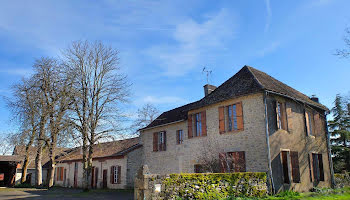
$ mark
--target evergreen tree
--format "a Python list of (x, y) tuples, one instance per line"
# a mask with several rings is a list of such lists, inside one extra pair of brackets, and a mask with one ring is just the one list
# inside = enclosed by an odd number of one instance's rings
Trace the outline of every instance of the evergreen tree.
[(334, 102), (334, 107), (330, 110), (333, 116), (333, 120), (328, 121), (329, 125), (329, 129), (331, 136), (331, 142), (333, 158), (334, 168), (335, 172), (340, 172), (343, 170), (350, 171), (350, 143), (349, 138), (350, 140), (350, 111), (349, 102), (346, 102), (342, 96), (338, 94)]

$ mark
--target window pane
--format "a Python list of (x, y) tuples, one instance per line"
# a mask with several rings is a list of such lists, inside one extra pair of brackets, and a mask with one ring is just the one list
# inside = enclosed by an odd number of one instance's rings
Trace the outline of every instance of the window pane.
[(118, 167), (116, 166), (113, 167), (114, 171), (114, 183), (117, 183), (118, 181)]
[(228, 131), (232, 131), (232, 107), (230, 106), (228, 106)]
[(278, 124), (278, 128), (281, 129), (282, 128), (282, 124), (280, 123), (282, 123), (281, 114), (281, 104), (279, 101), (277, 104), (277, 110)]
[(309, 126), (308, 134), (311, 135), (312, 135), (312, 121), (311, 116), (309, 112), (307, 112), (308, 118), (308, 128)]
[(237, 119), (236, 105), (235, 104), (232, 106), (233, 116), (233, 126), (234, 130), (238, 130)]
[(196, 116), (196, 136), (200, 136), (202, 131), (201, 128), (202, 130), (201, 121), (201, 117), (200, 113), (197, 113)]

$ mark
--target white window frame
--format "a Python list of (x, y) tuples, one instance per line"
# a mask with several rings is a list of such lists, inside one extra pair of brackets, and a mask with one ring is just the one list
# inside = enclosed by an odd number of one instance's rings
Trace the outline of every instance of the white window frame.
[(114, 172), (113, 173), (114, 176), (113, 179), (114, 177), (113, 181), (114, 183), (118, 183), (118, 166), (114, 166), (113, 168)]

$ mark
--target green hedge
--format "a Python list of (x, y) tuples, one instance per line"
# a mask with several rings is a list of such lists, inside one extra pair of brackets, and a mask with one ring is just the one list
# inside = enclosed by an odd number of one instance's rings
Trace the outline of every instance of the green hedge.
[(177, 197), (184, 199), (220, 199), (234, 196), (238, 196), (261, 197), (267, 195), (266, 177), (266, 173), (259, 172), (255, 173), (248, 172), (246, 173), (211, 173), (189, 174), (171, 174), (169, 178), (166, 178), (163, 182), (164, 188), (162, 196), (168, 199), (174, 199)]

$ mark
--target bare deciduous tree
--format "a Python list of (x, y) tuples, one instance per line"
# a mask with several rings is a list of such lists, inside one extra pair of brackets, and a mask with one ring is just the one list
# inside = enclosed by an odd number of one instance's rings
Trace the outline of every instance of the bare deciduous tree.
[(131, 127), (132, 131), (133, 129), (133, 134), (137, 134), (139, 129), (146, 127), (148, 125), (158, 117), (160, 112), (155, 106), (149, 103), (147, 103), (140, 109), (138, 109), (137, 113), (137, 117), (135, 121), (133, 123)]
[(74, 76), (61, 64), (57, 60), (50, 58), (43, 58), (38, 61), (34, 67), (35, 71), (34, 79), (38, 80), (38, 89), (39, 93), (43, 96), (45, 109), (48, 119), (48, 134), (43, 136), (45, 143), (48, 148), (50, 161), (49, 162), (48, 183), (48, 187), (53, 187), (55, 164), (56, 151), (58, 138), (61, 133), (64, 133), (63, 130), (68, 128), (68, 122), (67, 118), (70, 107), (73, 103), (73, 92), (72, 88)]
[(1, 143), (0, 148), (0, 155), (10, 155), (13, 151), (15, 146), (19, 141), (17, 140), (18, 136), (18, 134), (12, 133), (4, 133), (0, 134), (0, 139)]
[(343, 39), (345, 43), (346, 47), (342, 49), (337, 49), (335, 53), (335, 55), (341, 57), (345, 58), (349, 58), (350, 56), (350, 28), (346, 28), (345, 30), (345, 34), (343, 38)]
[(29, 163), (29, 148), (34, 144), (37, 132), (38, 124), (38, 100), (35, 91), (33, 87), (34, 86), (32, 80), (23, 78), (21, 82), (13, 86), (12, 90), (13, 92), (13, 97), (7, 99), (7, 105), (11, 110), (13, 114), (15, 119), (19, 122), (21, 131), (22, 132), (12, 135), (17, 138), (17, 142), (12, 141), (14, 145), (18, 145), (21, 143), (25, 144), (26, 148), (25, 151), (25, 155), (23, 164), (22, 169), (21, 183), (24, 183), (26, 180), (27, 170)]
[(99, 140), (110, 136), (110, 133), (118, 131), (120, 128), (113, 125), (121, 116), (118, 109), (121, 102), (125, 102), (127, 98), (129, 85), (126, 80), (126, 77), (120, 72), (118, 64), (118, 52), (110, 47), (105, 46), (100, 42), (91, 43), (78, 41), (73, 43), (64, 53), (66, 66), (74, 73), (76, 78), (74, 85), (75, 91), (74, 98), (75, 96), (74, 111), (75, 115), (72, 118), (72, 122), (81, 135), (83, 155), (83, 186), (85, 190), (90, 188), (92, 164), (93, 147)]

